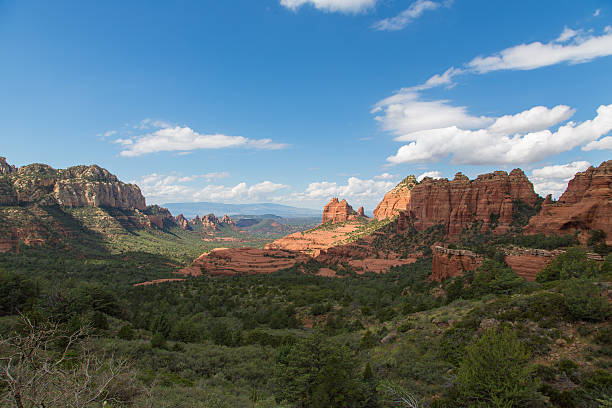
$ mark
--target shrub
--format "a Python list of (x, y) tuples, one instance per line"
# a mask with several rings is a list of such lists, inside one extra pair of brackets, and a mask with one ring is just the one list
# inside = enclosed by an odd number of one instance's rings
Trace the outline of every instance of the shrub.
[(551, 261), (536, 277), (536, 281), (540, 283), (558, 280), (565, 280), (573, 278), (582, 278), (593, 277), (597, 275), (599, 271), (597, 263), (588, 259), (586, 251), (581, 248), (570, 248), (565, 253), (561, 254)]
[(579, 279), (572, 279), (564, 283), (562, 290), (564, 297), (564, 302), (572, 318), (577, 320), (598, 321), (603, 321), (610, 317), (611, 309), (609, 303), (601, 296), (601, 291), (594, 283), (587, 280)]
[(457, 376), (459, 398), (472, 406), (505, 407), (523, 407), (536, 396), (536, 384), (532, 378), (529, 364), (530, 354), (526, 348), (519, 340), (514, 331), (508, 328), (502, 329), (487, 329), (480, 338), (466, 347), (466, 354), (459, 368)]
[(128, 324), (122, 326), (118, 332), (117, 337), (124, 340), (133, 340), (135, 336), (134, 331), (130, 325)]

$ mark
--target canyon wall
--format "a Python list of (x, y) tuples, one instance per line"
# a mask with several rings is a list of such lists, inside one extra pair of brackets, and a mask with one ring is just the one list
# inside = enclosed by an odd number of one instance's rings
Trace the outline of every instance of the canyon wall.
[(411, 191), (417, 183), (417, 181), (414, 175), (410, 175), (403, 180), (394, 188), (385, 194), (384, 198), (378, 205), (374, 211), (374, 218), (377, 220), (381, 220), (399, 215), (400, 211), (405, 211), (410, 203), (411, 195)]
[(471, 180), (461, 173), (457, 173), (454, 180), (426, 178), (412, 188), (407, 213), (412, 220), (417, 230), (423, 230), (438, 224), (445, 224), (449, 238), (456, 236), (464, 229), (471, 226), (475, 221), (481, 222), (483, 230), (490, 229), (497, 233), (504, 233), (510, 231), (513, 220), (513, 203), (519, 200), (530, 206), (536, 206), (540, 198), (534, 191), (531, 183), (520, 168), (509, 172), (501, 171), (480, 175), (475, 180)]
[(57, 170), (43, 164), (34, 164), (17, 168), (8, 165), (4, 159), (0, 161), (0, 174), (5, 175), (0, 182), (0, 205), (32, 204), (49, 205), (61, 205), (67, 207), (106, 207), (127, 210), (146, 210), (145, 199), (137, 185), (122, 183), (116, 177), (106, 170), (95, 165), (89, 166), (78, 166)]
[(608, 160), (597, 167), (591, 167), (585, 171), (577, 173), (574, 178), (570, 181), (566, 190), (557, 202), (553, 202), (550, 197), (546, 199), (539, 214), (533, 217), (525, 228), (525, 233), (530, 234), (542, 233), (562, 235), (576, 232), (580, 233), (581, 239), (586, 240), (590, 231), (595, 230), (601, 230), (605, 232), (608, 245), (612, 245), (612, 160)]

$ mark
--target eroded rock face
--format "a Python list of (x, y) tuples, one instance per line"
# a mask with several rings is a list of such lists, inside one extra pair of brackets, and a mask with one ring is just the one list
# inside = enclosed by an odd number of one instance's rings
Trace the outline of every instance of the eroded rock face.
[(418, 183), (414, 175), (410, 175), (403, 180), (394, 188), (385, 194), (383, 199), (374, 211), (374, 218), (377, 220), (381, 220), (398, 215), (400, 211), (405, 211), (410, 203), (411, 193), (412, 188)]
[(292, 267), (301, 262), (305, 263), (311, 260), (309, 256), (298, 252), (283, 250), (266, 249), (244, 248), (217, 248), (210, 252), (204, 254), (195, 260), (191, 266), (183, 269), (178, 273), (186, 275), (198, 276), (204, 273), (211, 275), (215, 275), (258, 274), (267, 274)]
[(219, 231), (220, 227), (225, 225), (235, 227), (235, 223), (233, 221), (229, 216), (225, 215), (220, 219), (213, 214), (209, 214), (204, 216), (200, 217), (198, 215), (189, 222), (190, 227), (196, 228), (200, 228), (204, 230), (213, 231)]
[(357, 210), (358, 216), (363, 217), (365, 217), (364, 207), (362, 206)]
[(540, 233), (563, 235), (568, 233), (579, 232), (584, 241), (591, 230), (603, 230), (607, 236), (607, 244), (612, 246), (612, 159), (603, 163), (596, 168), (592, 167), (583, 172), (579, 172), (569, 183), (567, 189), (556, 203), (548, 197), (542, 206), (540, 213), (531, 219), (529, 223), (525, 228), (525, 233), (531, 234)]
[(322, 223), (325, 223), (331, 221), (332, 223), (348, 221), (348, 220), (355, 219), (359, 214), (349, 205), (345, 199), (339, 202), (338, 198), (334, 198), (324, 207), (322, 219)]
[(450, 249), (438, 246), (433, 248), (432, 273), (429, 280), (440, 282), (446, 279), (462, 275), (467, 271), (474, 271), (481, 265), (483, 261), (482, 257), (471, 251)]
[(191, 228), (188, 221), (184, 216), (183, 214), (179, 214), (179, 215), (175, 217), (175, 221), (179, 227), (180, 227), (184, 230), (190, 230)]
[(0, 157), (0, 175), (6, 175), (16, 171), (16, 167), (8, 164), (5, 157)]
[(5, 187), (0, 186), (0, 195), (6, 195), (7, 186), (10, 185), (14, 191), (14, 195), (18, 204), (61, 205), (67, 207), (107, 207), (128, 210), (139, 210), (144, 211), (146, 207), (145, 200), (138, 186), (121, 182), (112, 174), (96, 165), (88, 166), (78, 166), (57, 170), (47, 165), (41, 164), (33, 164), (16, 169), (5, 162), (0, 162), (1, 171), (9, 177), (4, 180)]
[(155, 226), (158, 228), (163, 229), (171, 227), (177, 224), (176, 223), (175, 219), (167, 208), (164, 208), (157, 205), (147, 206), (146, 214), (149, 221), (147, 226)]
[[(467, 271), (474, 271), (483, 263), (483, 257), (471, 251), (445, 248), (440, 246), (433, 247), (432, 273), (429, 278), (434, 281), (440, 282), (448, 278), (454, 277), (462, 275)], [(565, 251), (559, 250), (550, 250), (513, 247), (504, 249), (505, 255), (505, 261), (512, 270), (519, 276), (528, 281), (535, 281), (537, 274), (546, 267), (549, 262)], [(595, 261), (602, 262), (604, 258), (598, 254), (588, 253), (588, 258)]]
[(531, 183), (520, 169), (515, 169), (509, 174), (504, 171), (498, 171), (478, 176), (475, 180), (471, 180), (461, 173), (457, 173), (454, 180), (425, 178), (422, 182), (412, 188), (407, 211), (417, 230), (423, 230), (438, 224), (446, 225), (448, 236), (453, 237), (458, 235), (463, 229), (471, 226), (474, 221), (482, 222), (482, 229), (491, 229), (498, 233), (507, 232), (511, 227), (513, 219), (513, 202), (519, 200), (530, 206), (536, 206), (540, 198), (534, 191)]

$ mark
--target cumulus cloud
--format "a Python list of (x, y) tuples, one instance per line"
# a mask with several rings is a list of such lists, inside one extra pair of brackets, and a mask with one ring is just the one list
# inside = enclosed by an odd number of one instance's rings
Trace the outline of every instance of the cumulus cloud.
[(168, 151), (187, 152), (200, 149), (217, 149), (235, 147), (262, 149), (281, 149), (286, 147), (287, 145), (279, 143), (275, 143), (270, 139), (251, 139), (240, 136), (230, 136), (222, 134), (200, 134), (189, 127), (173, 126), (161, 121), (151, 121), (142, 126), (162, 126), (162, 127), (150, 133), (143, 135), (116, 139), (115, 143), (122, 145), (123, 149), (119, 155), (126, 157), (134, 157), (157, 152)]
[(305, 5), (310, 5), (319, 10), (329, 12), (358, 13), (373, 7), (376, 5), (377, 0), (280, 0), (281, 5), (294, 11)]
[[(597, 140), (612, 130), (612, 105), (603, 105), (598, 108), (596, 117), (581, 123), (567, 122), (555, 131), (547, 129), (570, 118), (574, 111), (566, 106), (560, 105), (551, 109), (541, 106), (535, 107), (515, 115), (507, 115), (496, 119), (470, 116), (464, 107), (450, 106), (447, 101), (424, 102), (418, 99), (418, 95), (413, 93), (410, 98), (394, 96), (380, 103), (377, 118), (385, 129), (397, 135), (395, 140), (408, 143), (400, 147), (395, 155), (388, 157), (387, 161), (393, 164), (424, 162), (437, 162), (450, 156), (453, 163), (464, 164), (516, 164), (537, 162), (551, 155), (560, 153)], [(603, 147), (607, 142), (604, 138), (599, 141)]]
[(398, 177), (397, 175), (393, 175), (388, 173), (384, 173), (380, 175), (378, 175), (373, 177), (374, 179), (385, 180), (397, 179)]
[(393, 188), (397, 183), (397, 179), (393, 180), (385, 177), (384, 179), (360, 179), (356, 177), (350, 177), (345, 184), (340, 184), (335, 182), (321, 181), (310, 183), (303, 192), (294, 193), (286, 200), (301, 203), (306, 202), (313, 206), (319, 206), (327, 202), (334, 197), (344, 198), (352, 205), (356, 208), (362, 206), (369, 208), (374, 208), (382, 198), (386, 192)]
[(410, 89), (403, 89), (394, 95), (377, 103), (371, 113), (385, 112), (382, 116), (375, 117), (382, 124), (383, 129), (399, 135), (425, 130), (453, 126), (458, 126), (462, 128), (474, 128), (490, 124), (494, 119), (483, 116), (478, 117), (467, 114), (467, 108), (462, 106), (452, 106), (446, 100), (432, 101), (422, 101), (418, 93)]
[(584, 171), (592, 165), (587, 161), (577, 161), (567, 164), (546, 166), (542, 168), (534, 169), (530, 178), (534, 185), (534, 188), (537, 193), (543, 196), (551, 194), (557, 199), (565, 190), (568, 183), (574, 176), (578, 172)]
[(374, 29), (384, 31), (395, 31), (403, 29), (420, 16), (427, 10), (434, 10), (438, 8), (443, 4), (429, 0), (418, 0), (411, 4), (409, 8), (405, 10), (395, 17), (383, 19), (377, 22), (373, 26)]
[(210, 173), (199, 175), (186, 176), (174, 175), (166, 175), (154, 173), (149, 175), (143, 176), (140, 180), (135, 182), (140, 186), (147, 200), (152, 202), (187, 201), (219, 201), (242, 202), (251, 202), (270, 199), (271, 195), (281, 190), (289, 188), (289, 186), (269, 181), (265, 181), (251, 185), (244, 182), (239, 183), (233, 186), (216, 185), (210, 184), (203, 186), (195, 186), (189, 182), (204, 180), (208, 182), (228, 177), (228, 173), (222, 172), (220, 173)]
[(436, 179), (442, 178), (442, 173), (439, 171), (429, 171), (421, 174), (417, 177), (417, 181), (421, 182), (424, 178), (428, 177)]
[(590, 142), (581, 149), (585, 151), (598, 150), (612, 150), (612, 136), (608, 136), (603, 138), (602, 139)]

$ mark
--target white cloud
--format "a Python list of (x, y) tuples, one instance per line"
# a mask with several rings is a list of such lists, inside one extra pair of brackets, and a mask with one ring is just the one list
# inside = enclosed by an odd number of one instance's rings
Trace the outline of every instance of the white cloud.
[(358, 13), (371, 8), (375, 6), (377, 0), (280, 0), (281, 5), (294, 11), (307, 4), (314, 6), (316, 9), (329, 12)]
[(608, 30), (600, 36), (582, 36), (579, 32), (566, 28), (558, 39), (548, 43), (535, 42), (516, 46), (505, 49), (493, 55), (475, 58), (467, 64), (470, 69), (478, 73), (485, 73), (500, 70), (530, 70), (565, 62), (574, 64), (587, 62), (599, 57), (612, 55), (612, 33)]
[(429, 171), (421, 174), (417, 177), (417, 181), (421, 182), (424, 178), (428, 177), (436, 179), (442, 178), (442, 173), (439, 171)]
[(599, 140), (590, 142), (581, 149), (585, 151), (598, 150), (612, 150), (612, 136), (608, 136)]
[(583, 171), (590, 167), (590, 163), (586, 161), (576, 161), (571, 163), (560, 165), (552, 165), (533, 170), (530, 179), (534, 185), (534, 188), (537, 193), (543, 196), (550, 194), (557, 198), (565, 191), (569, 180), (571, 180), (577, 172)]
[(434, 112), (425, 113), (432, 117), (420, 117), (420, 123), (427, 123), (430, 127), (417, 126), (402, 119), (413, 116), (414, 112), (403, 112), (398, 120), (397, 113), (411, 108), (415, 101), (410, 100), (399, 107), (385, 107), (384, 115), (378, 118), (386, 128), (400, 135), (394, 140), (409, 143), (400, 147), (395, 155), (388, 157), (387, 161), (393, 164), (423, 162), (435, 162), (450, 156), (453, 163), (466, 164), (513, 164), (537, 162), (551, 155), (560, 153), (597, 140), (612, 130), (612, 105), (600, 106), (594, 119), (585, 121), (579, 124), (569, 122), (554, 131), (547, 129), (539, 130), (546, 124), (552, 125), (569, 118), (572, 112), (569, 108), (561, 105), (552, 109), (537, 107), (519, 114), (500, 118), (490, 126), (472, 130), (461, 124), (449, 125), (447, 117), (437, 118)]
[[(271, 139), (250, 139), (240, 136), (229, 136), (221, 134), (201, 134), (188, 127), (171, 126), (169, 127), (163, 127), (145, 135), (116, 139), (115, 143), (121, 144), (124, 148), (119, 155), (126, 157), (133, 157), (157, 152), (168, 151), (187, 152), (199, 149), (217, 149), (233, 147), (238, 147), (262, 149), (281, 149), (288, 145), (278, 143), (274, 143)], [(165, 122), (156, 121), (146, 122), (146, 126), (167, 126)]]
[(378, 175), (373, 177), (374, 179), (383, 180), (391, 180), (399, 178), (399, 176), (390, 174), (388, 173), (384, 173), (380, 175)]
[(588, 62), (594, 59), (612, 55), (612, 27), (607, 26), (601, 36), (586, 35), (584, 30), (580, 29), (576, 30), (566, 27), (556, 39), (548, 43), (536, 42), (510, 47), (492, 55), (476, 57), (459, 68), (451, 67), (441, 74), (435, 74), (422, 84), (408, 88), (404, 90), (420, 91), (439, 86), (454, 86), (453, 80), (456, 76), (469, 73), (480, 74), (502, 70), (531, 70), (561, 63), (575, 64)]
[(601, 10), (599, 9), (597, 9), (593, 14), (594, 17), (598, 17), (600, 14)]
[(110, 130), (103, 133), (99, 133), (95, 136), (97, 136), (103, 139), (117, 134), (118, 132), (115, 130)]
[(490, 131), (496, 133), (511, 134), (524, 132), (545, 130), (557, 124), (568, 120), (576, 111), (565, 105), (558, 105), (551, 109), (541, 106), (537, 106), (515, 115), (506, 115), (499, 118), (489, 127)]
[(157, 203), (175, 201), (220, 201), (243, 202), (252, 202), (271, 199), (271, 195), (281, 190), (289, 188), (289, 186), (269, 181), (265, 181), (248, 186), (244, 181), (233, 186), (215, 185), (210, 184), (202, 187), (187, 184), (197, 180), (211, 181), (228, 177), (229, 173), (223, 172), (221, 173), (211, 173), (200, 175), (187, 176), (173, 175), (166, 175), (154, 173), (143, 177), (134, 183), (139, 185), (148, 201)]
[(411, 4), (409, 8), (405, 10), (395, 17), (383, 19), (375, 23), (373, 26), (376, 30), (387, 31), (394, 31), (403, 29), (413, 21), (422, 15), (426, 10), (434, 10), (440, 7), (441, 3), (428, 0), (418, 0)]
[(311, 205), (322, 205), (334, 197), (344, 198), (356, 209), (360, 206), (364, 206), (370, 208), (374, 208), (386, 193), (396, 185), (396, 181), (392, 181), (376, 179), (367, 179), (365, 180), (354, 177), (349, 177), (346, 184), (339, 184), (335, 182), (322, 181), (310, 183), (304, 192), (295, 193), (286, 199), (296, 202), (307, 202)]
[(375, 117), (382, 125), (384, 130), (390, 131), (397, 135), (401, 135), (418, 131), (451, 126), (458, 126), (464, 128), (473, 128), (490, 124), (493, 119), (483, 116), (478, 117), (467, 114), (467, 107), (449, 105), (447, 101), (423, 101), (419, 99), (419, 94), (411, 89), (403, 89), (397, 93), (377, 103), (371, 113), (384, 112), (383, 116)]

